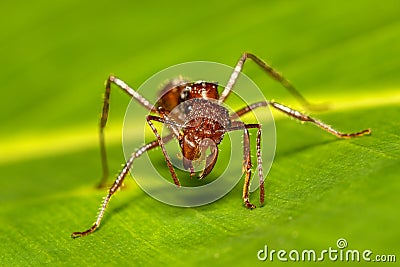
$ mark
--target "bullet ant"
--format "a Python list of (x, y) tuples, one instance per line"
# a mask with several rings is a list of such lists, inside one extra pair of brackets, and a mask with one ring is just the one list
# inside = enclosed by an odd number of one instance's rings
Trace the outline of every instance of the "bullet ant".
[[(253, 128), (257, 129), (256, 144), (256, 152), (258, 167), (258, 175), (260, 179), (260, 204), (264, 203), (264, 187), (260, 141), (261, 137), (261, 124), (247, 124), (237, 119), (249, 112), (260, 107), (271, 107), (303, 122), (309, 122), (340, 138), (352, 138), (372, 133), (370, 129), (354, 133), (342, 133), (322, 122), (274, 101), (261, 101), (246, 106), (232, 114), (222, 104), (229, 95), (236, 82), (246, 60), (251, 59), (268, 74), (282, 85), (306, 107), (312, 108), (311, 104), (299, 93), (291, 83), (262, 60), (253, 54), (245, 52), (240, 58), (223, 91), (219, 95), (217, 83), (203, 81), (192, 82), (182, 79), (171, 80), (161, 91), (159, 100), (154, 105), (120, 79), (111, 75), (106, 82), (104, 100), (100, 125), (100, 145), (103, 173), (101, 185), (105, 185), (108, 175), (108, 168), (105, 149), (104, 132), (108, 116), (111, 84), (116, 85), (150, 112), (146, 120), (157, 139), (144, 145), (134, 152), (127, 161), (103, 201), (97, 218), (92, 227), (85, 231), (72, 233), (73, 238), (84, 236), (94, 232), (99, 226), (110, 199), (121, 186), (132, 165), (134, 160), (147, 151), (160, 146), (175, 185), (180, 187), (180, 183), (164, 145), (175, 137), (178, 141), (182, 152), (183, 167), (189, 171), (191, 176), (195, 175), (192, 162), (203, 156), (206, 163), (203, 171), (199, 174), (199, 178), (205, 178), (213, 169), (218, 157), (218, 146), (227, 132), (240, 130), (244, 132), (243, 139), (244, 155), (243, 168), (245, 175), (242, 197), (246, 208), (251, 209), (256, 208), (249, 200), (249, 189), (252, 163), (251, 162), (249, 129)], [(162, 138), (152, 122), (159, 122), (167, 125), (171, 133)], [(206, 149), (210, 149), (210, 155), (204, 157)], [(171, 112), (178, 106), (178, 112)]]

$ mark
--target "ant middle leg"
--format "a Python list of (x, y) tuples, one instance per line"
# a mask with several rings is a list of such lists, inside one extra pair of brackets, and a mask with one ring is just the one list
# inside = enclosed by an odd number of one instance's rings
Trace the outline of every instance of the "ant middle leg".
[(340, 138), (352, 138), (370, 134), (372, 130), (368, 129), (353, 133), (343, 133), (336, 130), (330, 126), (322, 122), (300, 112), (278, 103), (270, 101), (260, 101), (247, 106), (230, 115), (230, 119), (232, 120), (232, 127), (227, 130), (229, 131), (243, 129), (244, 131), (244, 139), (243, 143), (244, 147), (244, 163), (243, 167), (245, 174), (245, 181), (243, 189), (243, 197), (246, 207), (251, 209), (256, 207), (249, 202), (249, 187), (251, 175), (251, 167), (252, 167), (250, 155), (249, 133), (248, 128), (258, 128), (257, 137), (257, 155), (260, 184), (260, 200), (261, 206), (264, 202), (264, 197), (265, 193), (264, 184), (264, 179), (262, 170), (261, 145), (261, 124), (244, 124), (243, 122), (235, 120), (247, 113), (261, 107), (271, 106), (276, 109), (289, 115), (290, 116), (302, 121), (310, 122), (324, 130)]
[(339, 131), (324, 123), (305, 114), (278, 103), (276, 102), (269, 102), (268, 104), (272, 106), (274, 108), (284, 113), (301, 121), (308, 122), (312, 123), (322, 129), (340, 138), (352, 138), (361, 136), (372, 133), (370, 129), (365, 129), (361, 131), (352, 133), (344, 133)]
[(305, 114), (281, 104), (273, 101), (260, 101), (262, 102), (257, 102), (247, 106), (230, 115), (231, 119), (235, 119), (255, 109), (260, 107), (271, 106), (277, 110), (286, 114), (301, 121), (308, 122), (312, 123), (322, 129), (340, 138), (352, 138), (361, 136), (366, 135), (371, 133), (371, 129), (366, 129), (358, 132), (352, 133), (344, 133), (339, 131), (324, 123)]

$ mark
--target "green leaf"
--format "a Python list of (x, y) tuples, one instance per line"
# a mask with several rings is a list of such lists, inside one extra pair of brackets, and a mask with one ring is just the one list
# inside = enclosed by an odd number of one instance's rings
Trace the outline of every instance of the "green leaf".
[[(3, 36), (0, 42), (1, 56), (2, 104), (0, 108), (0, 189), (0, 258), (2, 265), (197, 265), (236, 266), (279, 263), (278, 259), (259, 262), (257, 252), (265, 247), (276, 250), (337, 249), (337, 239), (347, 239), (349, 250), (372, 250), (372, 258), (379, 254), (399, 256), (399, 216), (396, 211), (399, 204), (400, 139), (399, 135), (400, 99), (399, 83), (400, 25), (397, 1), (334, 2), (330, 3), (317, 1), (253, 3), (236, 2), (224, 3), (199, 2), (195, 4), (169, 2), (164, 4), (144, 3), (138, 4), (65, 1), (54, 3), (38, 1), (21, 5), (13, 2), (0, 4), (4, 16), (0, 17)], [(276, 112), (277, 148), (275, 159), (266, 181), (266, 204), (251, 211), (243, 207), (241, 197), (242, 181), (220, 201), (196, 208), (179, 208), (160, 203), (143, 192), (131, 178), (127, 178), (125, 186), (112, 200), (99, 230), (89, 236), (73, 240), (69, 235), (74, 231), (86, 230), (92, 224), (105, 191), (94, 188), (101, 175), (97, 131), (104, 79), (113, 72), (136, 88), (150, 76), (168, 66), (186, 61), (203, 60), (215, 61), (233, 66), (243, 51), (250, 51), (265, 59), (281, 72), (312, 102), (330, 102), (331, 109), (311, 115), (345, 132), (372, 128), (372, 135), (350, 140), (340, 140), (312, 125), (298, 123)], [(129, 102), (126, 95), (113, 88), (110, 118), (106, 133), (111, 172), (117, 174), (124, 161), (120, 143), (124, 111)], [(298, 104), (277, 84), (252, 63), (246, 63), (245, 73), (256, 82), (268, 98), (298, 108)], [(137, 118), (138, 131), (142, 131), (145, 118)], [(251, 194), (251, 200), (258, 205), (258, 191)], [(133, 136), (138, 148), (143, 140)], [(324, 264), (338, 265), (325, 257)]]

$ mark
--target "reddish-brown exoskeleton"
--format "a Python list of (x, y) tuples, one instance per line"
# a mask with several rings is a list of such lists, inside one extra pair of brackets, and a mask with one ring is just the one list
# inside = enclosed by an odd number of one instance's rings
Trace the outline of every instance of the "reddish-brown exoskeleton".
[[(105, 185), (108, 175), (108, 169), (105, 149), (104, 132), (108, 115), (111, 84), (115, 84), (131, 97), (135, 99), (152, 114), (146, 117), (147, 122), (156, 136), (156, 140), (144, 145), (131, 155), (111, 187), (103, 201), (97, 218), (92, 227), (85, 231), (72, 233), (73, 238), (87, 235), (95, 231), (99, 226), (111, 197), (121, 186), (135, 159), (139, 157), (145, 152), (154, 148), (160, 146), (175, 185), (180, 186), (179, 180), (164, 145), (175, 137), (178, 141), (182, 152), (183, 167), (190, 172), (191, 177), (195, 174), (192, 162), (203, 156), (206, 161), (204, 170), (199, 174), (199, 178), (204, 178), (211, 172), (215, 165), (218, 157), (218, 146), (227, 132), (241, 129), (244, 133), (243, 137), (244, 157), (243, 168), (245, 175), (242, 198), (245, 206), (250, 209), (256, 208), (249, 200), (249, 188), (252, 163), (251, 164), (249, 128), (257, 128), (256, 144), (258, 171), (260, 182), (260, 204), (264, 203), (264, 188), (260, 142), (261, 136), (261, 124), (245, 124), (238, 119), (243, 115), (259, 107), (271, 107), (301, 121), (310, 122), (340, 138), (351, 138), (371, 133), (370, 129), (350, 134), (340, 132), (322, 122), (274, 101), (261, 101), (246, 106), (232, 114), (222, 105), (234, 86), (246, 60), (251, 59), (275, 80), (279, 82), (307, 108), (311, 106), (287, 80), (263, 61), (251, 53), (244, 53), (239, 60), (227, 83), (226, 87), (219, 94), (217, 84), (205, 81), (191, 82), (180, 79), (175, 79), (168, 83), (160, 93), (160, 97), (156, 104), (152, 104), (124, 82), (115, 76), (111, 76), (107, 79), (104, 100), (102, 115), (100, 123), (100, 143), (103, 172), (101, 185)], [(162, 138), (153, 123), (154, 121), (166, 124), (171, 132)], [(210, 154), (205, 157), (206, 149), (210, 149)]]

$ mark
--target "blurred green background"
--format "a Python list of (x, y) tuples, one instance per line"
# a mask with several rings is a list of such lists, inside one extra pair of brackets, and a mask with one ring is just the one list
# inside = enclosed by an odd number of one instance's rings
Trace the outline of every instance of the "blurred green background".
[[(211, 1), (168, 1), (164, 3), (123, 1), (5, 1), (1, 3), (0, 77), (1, 81), (0, 130), (0, 262), (4, 265), (95, 265), (160, 265), (216, 265), (273, 264), (258, 261), (256, 253), (266, 245), (272, 249), (321, 249), (336, 248), (336, 239), (346, 238), (349, 249), (370, 249), (376, 254), (396, 254), (400, 250), (398, 223), (400, 152), (399, 124), (400, 82), (400, 5), (398, 1), (230, 1), (226, 3)], [(130, 178), (125, 188), (112, 201), (100, 230), (88, 237), (72, 240), (69, 233), (90, 227), (104, 192), (93, 188), (100, 176), (97, 133), (104, 81), (111, 72), (137, 87), (153, 74), (171, 65), (194, 60), (214, 61), (233, 66), (243, 51), (251, 51), (269, 62), (295, 84), (302, 93), (313, 102), (331, 102), (332, 109), (314, 115), (346, 132), (370, 127), (374, 135), (356, 140), (338, 140), (314, 127), (300, 124), (277, 114), (277, 154), (267, 181), (266, 205), (249, 212), (241, 206), (241, 184), (220, 201), (200, 208), (176, 208), (157, 202), (140, 190)], [(121, 145), (121, 133), (124, 111), (129, 102), (125, 94), (114, 89), (111, 101), (111, 113), (107, 136), (111, 171), (116, 174), (123, 160)], [(297, 106), (290, 96), (250, 62), (244, 70), (264, 91), (266, 98)], [(143, 125), (142, 118), (138, 118), (137, 125)], [(340, 265), (326, 260), (325, 264)], [(257, 202), (257, 192), (251, 198)]]

